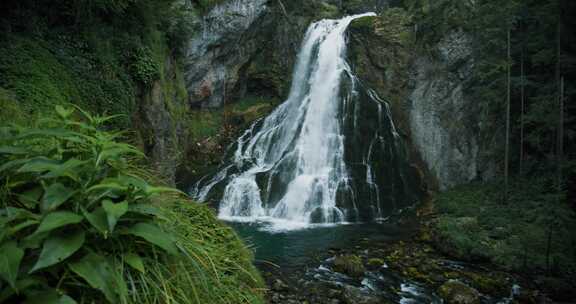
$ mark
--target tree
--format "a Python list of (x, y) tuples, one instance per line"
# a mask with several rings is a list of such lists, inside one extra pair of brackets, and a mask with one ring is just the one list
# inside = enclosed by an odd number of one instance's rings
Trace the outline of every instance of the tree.
[(510, 123), (511, 101), (511, 67), (512, 63), (511, 54), (511, 29), (509, 28), (507, 32), (507, 59), (508, 63), (507, 68), (507, 85), (506, 124), (505, 147), (505, 163), (504, 176), (505, 180), (504, 195), (504, 203), (507, 203), (508, 199), (509, 183), (509, 169), (510, 135)]

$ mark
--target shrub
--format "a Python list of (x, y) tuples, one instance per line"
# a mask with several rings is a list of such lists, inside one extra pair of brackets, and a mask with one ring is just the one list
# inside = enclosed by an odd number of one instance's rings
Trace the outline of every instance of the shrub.
[(158, 79), (160, 75), (160, 66), (155, 60), (151, 50), (147, 47), (140, 47), (135, 50), (132, 56), (131, 69), (132, 74), (135, 80), (140, 82), (146, 85), (151, 85), (153, 81)]
[[(135, 147), (114, 141), (120, 134), (100, 131), (98, 127), (111, 118), (92, 116), (81, 111), (85, 121), (72, 120), (73, 111), (58, 106), (58, 120), (47, 120), (40, 123), (43, 128), (0, 127), (0, 201), (2, 205), (0, 216), (0, 302), (14, 302), (29, 300), (45, 303), (58, 300), (62, 303), (74, 303), (74, 300), (119, 303), (126, 303), (143, 288), (147, 288), (145, 281), (132, 279), (145, 274), (148, 264), (161, 264), (164, 259), (179, 255), (182, 250), (177, 247), (173, 235), (165, 232), (159, 225), (160, 210), (152, 204), (152, 198), (159, 193), (178, 191), (173, 189), (152, 186), (132, 172), (130, 158), (143, 156)], [(150, 290), (144, 297), (154, 296)]]

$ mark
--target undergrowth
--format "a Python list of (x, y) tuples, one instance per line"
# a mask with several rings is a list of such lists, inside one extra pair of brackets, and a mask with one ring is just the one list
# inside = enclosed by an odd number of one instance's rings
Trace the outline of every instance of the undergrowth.
[(576, 237), (573, 233), (576, 228), (576, 214), (568, 204), (563, 194), (558, 195), (553, 179), (543, 177), (527, 179), (518, 179), (513, 182), (510, 192), (510, 200), (506, 203), (502, 202), (502, 185), (495, 183), (486, 185), (476, 184), (458, 187), (439, 195), (435, 203), (439, 216), (436, 226), (439, 239), (438, 243), (445, 251), (462, 259), (471, 260), (489, 261), (509, 270), (567, 278), (573, 278), (576, 274)]
[(206, 207), (193, 204), (175, 189), (153, 186), (146, 181), (146, 172), (137, 164), (142, 155), (135, 147), (115, 141), (121, 134), (102, 131), (101, 126), (113, 117), (94, 116), (82, 111), (77, 116), (73, 111), (58, 106), (58, 119), (42, 120), (38, 128), (13, 126), (0, 128), (0, 203), (0, 302), (69, 303), (260, 303), (262, 281), (251, 264), (251, 252), (246, 249), (231, 229), (220, 224)]

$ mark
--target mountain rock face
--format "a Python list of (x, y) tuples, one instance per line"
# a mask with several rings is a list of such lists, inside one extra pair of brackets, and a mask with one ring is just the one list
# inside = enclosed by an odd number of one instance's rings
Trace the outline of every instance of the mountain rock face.
[(456, 31), (445, 37), (438, 43), (432, 47), (432, 52), (422, 54), (413, 48), (412, 28), (408, 17), (399, 9), (391, 9), (384, 12), (382, 16), (358, 21), (351, 28), (352, 45), (350, 60), (361, 79), (376, 89), (380, 95), (391, 103), (393, 115), (402, 135), (411, 146), (412, 160), (427, 176), (429, 186), (442, 190), (477, 179), (489, 179), (496, 173), (496, 164), (490, 160), (490, 154), (494, 152), (497, 136), (480, 123), (484, 118), (476, 103), (467, 91), (472, 75), (474, 60), (469, 37), (462, 32)]
[(435, 58), (419, 56), (414, 60), (410, 82), (411, 89), (408, 97), (410, 129), (413, 143), (427, 165), (438, 181), (438, 185), (441, 190), (463, 183), (478, 179), (489, 179), (495, 172), (495, 164), (489, 161), (489, 157), (482, 156), (481, 151), (489, 151), (494, 148), (486, 146), (490, 143), (482, 142), (481, 125), (482, 115), (474, 104), (476, 101), (466, 94), (466, 85), (470, 80), (474, 62), (471, 49), (471, 42), (468, 36), (461, 32), (453, 32), (442, 40), (436, 47), (437, 54)]
[(221, 107), (225, 102), (229, 93), (236, 88), (239, 78), (240, 71), (255, 53), (258, 48), (257, 41), (253, 35), (256, 22), (267, 10), (266, 0), (234, 0), (225, 2), (216, 6), (204, 16), (201, 25), (201, 30), (191, 39), (187, 52), (185, 70), (185, 76), (189, 97), (190, 104), (205, 107)]
[(180, 68), (175, 63), (173, 58), (169, 56), (164, 60), (164, 75), (161, 80), (155, 80), (147, 90), (140, 89), (137, 94), (139, 110), (133, 118), (143, 149), (150, 160), (154, 169), (170, 184), (175, 184), (177, 167), (181, 160), (181, 152), (189, 145), (189, 141), (186, 130), (186, 120), (181, 117), (187, 113), (187, 95), (183, 89), (184, 84), (182, 80)]

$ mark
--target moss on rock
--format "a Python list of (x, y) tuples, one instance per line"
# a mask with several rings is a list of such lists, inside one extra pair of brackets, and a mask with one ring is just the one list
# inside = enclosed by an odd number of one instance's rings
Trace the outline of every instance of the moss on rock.
[(456, 280), (450, 280), (445, 283), (438, 289), (438, 293), (447, 304), (480, 304), (480, 295), (476, 290), (461, 282)]
[(335, 271), (345, 274), (352, 277), (359, 277), (363, 275), (366, 270), (362, 262), (362, 258), (356, 255), (342, 255), (335, 257), (333, 267)]

